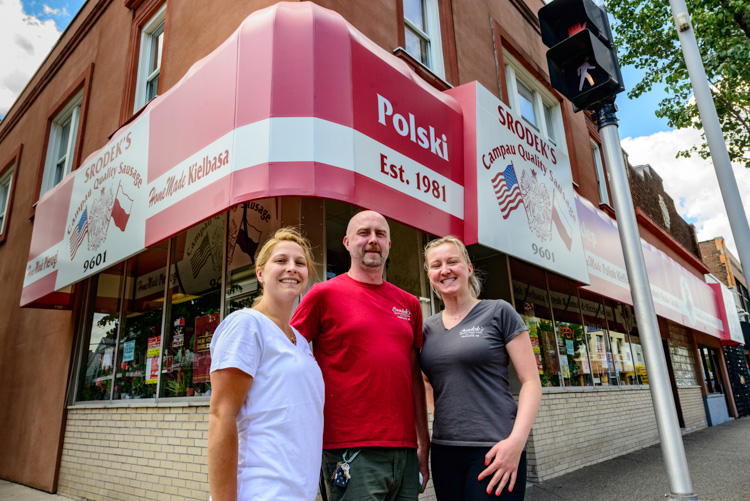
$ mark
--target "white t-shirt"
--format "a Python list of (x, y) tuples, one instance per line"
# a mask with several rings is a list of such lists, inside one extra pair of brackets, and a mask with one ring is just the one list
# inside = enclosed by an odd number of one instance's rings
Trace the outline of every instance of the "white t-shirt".
[(238, 500), (314, 500), (317, 494), (322, 454), (324, 386), (321, 372), (304, 338), (295, 330), (298, 341), (296, 346), (291, 343), (283, 332), (265, 315), (253, 309), (244, 309), (228, 315), (216, 330), (211, 342), (211, 371), (236, 367), (254, 378), (250, 390), (236, 419), (239, 437), (238, 450)]

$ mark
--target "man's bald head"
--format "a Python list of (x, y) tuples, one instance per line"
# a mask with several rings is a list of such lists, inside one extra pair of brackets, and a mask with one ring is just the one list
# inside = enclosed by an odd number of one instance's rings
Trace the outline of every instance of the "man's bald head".
[(346, 236), (348, 237), (360, 227), (369, 226), (373, 224), (379, 225), (386, 230), (388, 239), (390, 240), (390, 229), (387, 221), (383, 215), (375, 211), (367, 210), (355, 214), (350, 220), (347, 227)]
[(390, 250), (390, 229), (385, 217), (374, 211), (369, 210), (358, 213), (351, 218), (348, 224), (346, 235), (343, 242), (351, 257), (352, 269), (368, 270), (367, 274), (380, 269), (381, 274)]

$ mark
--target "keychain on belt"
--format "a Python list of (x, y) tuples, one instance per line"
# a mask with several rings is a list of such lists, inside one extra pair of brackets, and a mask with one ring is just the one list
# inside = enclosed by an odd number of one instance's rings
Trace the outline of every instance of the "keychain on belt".
[(348, 485), (348, 482), (351, 477), (350, 470), (350, 463), (356, 458), (360, 451), (355, 452), (351, 457), (347, 459), (348, 449), (343, 453), (343, 461), (338, 462), (335, 470), (331, 478), (336, 486), (344, 488)]

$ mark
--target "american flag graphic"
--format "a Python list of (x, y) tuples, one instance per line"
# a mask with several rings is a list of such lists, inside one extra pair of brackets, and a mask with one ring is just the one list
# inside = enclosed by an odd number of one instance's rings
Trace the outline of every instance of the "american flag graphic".
[(518, 183), (513, 165), (511, 162), (504, 171), (498, 173), (492, 180), (493, 187), (496, 194), (498, 203), (500, 207), (503, 219), (507, 219), (513, 210), (517, 209), (520, 205), (524, 203), (523, 198)]
[(71, 234), (70, 239), (70, 246), (71, 260), (74, 258), (78, 249), (82, 243), (84, 237), (88, 232), (89, 227), (87, 213), (87, 208), (85, 208), (78, 223)]
[(211, 250), (209, 242), (208, 235), (205, 235), (199, 245), (195, 250), (193, 254), (190, 258), (191, 267), (194, 279), (195, 279), (204, 265), (211, 256), (212, 258)]

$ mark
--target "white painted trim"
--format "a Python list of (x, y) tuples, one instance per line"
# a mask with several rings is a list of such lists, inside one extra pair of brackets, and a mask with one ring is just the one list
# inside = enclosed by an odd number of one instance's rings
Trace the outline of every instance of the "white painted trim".
[(138, 60), (137, 79), (134, 103), (134, 113), (147, 104), (146, 99), (146, 90), (148, 82), (152, 79), (153, 74), (160, 71), (160, 66), (153, 72), (147, 74), (148, 68), (148, 59), (153, 41), (153, 34), (158, 28), (164, 24), (166, 15), (166, 2), (141, 29), (140, 51)]
[(4, 232), (7, 221), (7, 215), (10, 202), (10, 194), (12, 189), (13, 175), (15, 168), (14, 164), (0, 179), (0, 187), (5, 190), (5, 197), (4, 206), (0, 208), (0, 216), (2, 219), (2, 223), (0, 223), (0, 234), (1, 236)]
[[(552, 144), (567, 154), (567, 148), (560, 104), (538, 80), (532, 75), (511, 55), (506, 50), (502, 50), (505, 64), (506, 83), (510, 107), (520, 115), (520, 110), (518, 98), (518, 90), (515, 79), (522, 81), (534, 94), (534, 111), (540, 133)], [(552, 134), (549, 133), (544, 115), (542, 104), (546, 104), (550, 108), (552, 125), (554, 129), (554, 140), (551, 139)]]
[(80, 115), (80, 110), (83, 98), (83, 88), (72, 98), (61, 112), (52, 120), (48, 142), (40, 196), (56, 185), (53, 178), (58, 159), (56, 154), (59, 150), (59, 143), (62, 126), (69, 120), (71, 124), (63, 173), (63, 178), (72, 171), (73, 167), (72, 163), (75, 153), (75, 147), (79, 125)]

